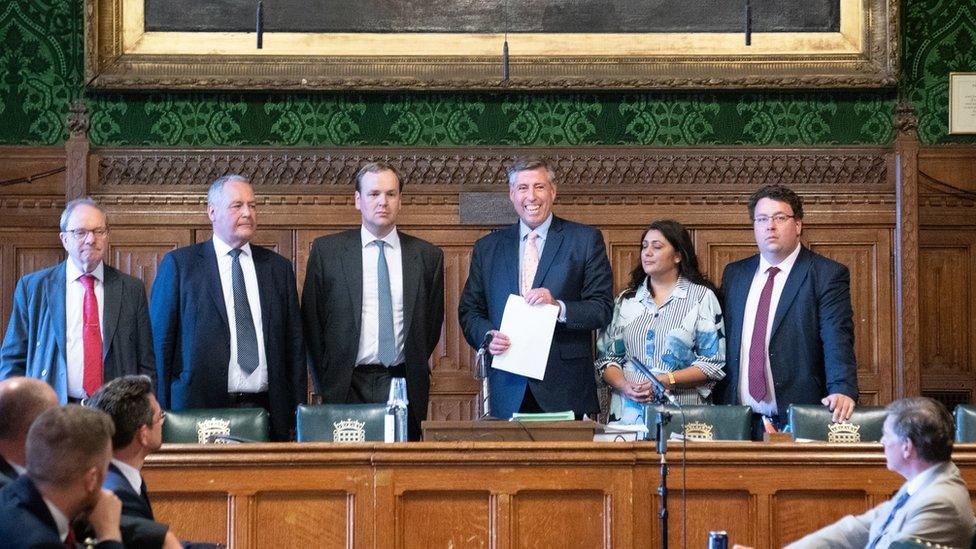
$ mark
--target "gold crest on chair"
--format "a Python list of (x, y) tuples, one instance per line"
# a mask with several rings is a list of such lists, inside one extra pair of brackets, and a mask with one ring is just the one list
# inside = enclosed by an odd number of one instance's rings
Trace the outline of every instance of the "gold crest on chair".
[(714, 426), (698, 421), (687, 423), (684, 430), (684, 436), (688, 439), (702, 441), (709, 441), (714, 440)]
[(333, 441), (339, 443), (365, 442), (366, 438), (365, 427), (367, 423), (348, 418), (347, 419), (333, 423), (334, 428), (333, 435)]
[(198, 421), (196, 425), (197, 429), (198, 442), (202, 444), (207, 443), (215, 436), (230, 436), (230, 420), (213, 417), (202, 421)]
[(827, 442), (834, 443), (857, 443), (861, 441), (861, 437), (859, 431), (861, 426), (848, 422), (842, 422), (838, 423), (831, 423), (828, 427), (828, 431)]

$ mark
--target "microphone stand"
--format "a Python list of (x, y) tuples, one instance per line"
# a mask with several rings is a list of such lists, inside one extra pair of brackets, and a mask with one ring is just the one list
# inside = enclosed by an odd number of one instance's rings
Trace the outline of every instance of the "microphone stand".
[[(667, 478), (669, 470), (666, 459), (667, 440), (666, 435), (666, 427), (673, 416), (662, 406), (668, 402), (663, 393), (655, 392), (653, 400), (645, 405), (645, 423), (650, 425), (650, 413), (654, 412), (655, 431), (657, 439), (656, 450), (660, 459), (660, 482), (657, 492), (659, 496), (659, 511), (660, 549), (668, 549), (668, 533)], [(652, 404), (660, 404), (660, 408), (652, 408)]]

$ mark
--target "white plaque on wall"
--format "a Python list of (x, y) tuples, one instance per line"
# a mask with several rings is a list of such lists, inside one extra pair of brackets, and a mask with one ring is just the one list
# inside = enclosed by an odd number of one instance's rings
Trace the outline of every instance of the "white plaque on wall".
[(954, 72), (949, 74), (949, 134), (976, 134), (976, 73), (968, 73)]

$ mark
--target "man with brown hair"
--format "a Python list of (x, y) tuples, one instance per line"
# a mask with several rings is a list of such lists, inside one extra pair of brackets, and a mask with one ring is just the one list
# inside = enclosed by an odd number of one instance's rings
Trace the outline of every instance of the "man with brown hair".
[(104, 413), (75, 405), (47, 410), (37, 418), (29, 431), (26, 443), (26, 473), (0, 491), (0, 538), (7, 547), (75, 547), (75, 539), (71, 524), (76, 519), (86, 516), (98, 541), (95, 547), (105, 549), (122, 548), (120, 526), (121, 501), (111, 492), (101, 488), (111, 456), (111, 439), (114, 429), (111, 419)]
[(25, 447), (27, 435), (32, 423), (41, 413), (58, 406), (57, 396), (52, 387), (42, 381), (24, 377), (14, 377), (0, 382), (0, 488), (13, 481), (26, 472), (26, 454)]

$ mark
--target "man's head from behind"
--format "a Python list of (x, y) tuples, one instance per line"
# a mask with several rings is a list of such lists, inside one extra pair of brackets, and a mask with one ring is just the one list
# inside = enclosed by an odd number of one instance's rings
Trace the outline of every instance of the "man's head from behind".
[(0, 451), (4, 458), (21, 466), (26, 462), (24, 448), (28, 431), (34, 420), (45, 411), (58, 406), (58, 398), (52, 387), (46, 383), (37, 379), (22, 377), (13, 377), (0, 382)]
[(888, 405), (882, 441), (885, 450), (888, 468), (905, 476), (905, 472), (914, 468), (923, 470), (933, 464), (944, 462), (950, 459), (953, 446), (954, 426), (952, 417), (943, 405), (932, 399), (925, 397), (914, 397), (897, 400)]
[(89, 510), (97, 502), (111, 455), (110, 441), (115, 429), (109, 416), (100, 411), (76, 405), (68, 405), (43, 412), (35, 421), (29, 431), (26, 442), (27, 474), (43, 493), (54, 491), (69, 494), (78, 510)]
[(164, 416), (152, 391), (151, 381), (149, 377), (132, 375), (114, 379), (103, 386), (87, 400), (86, 405), (104, 412), (112, 418), (115, 426), (115, 432), (111, 442), (115, 453), (134, 445), (146, 455), (160, 448), (162, 425)]

